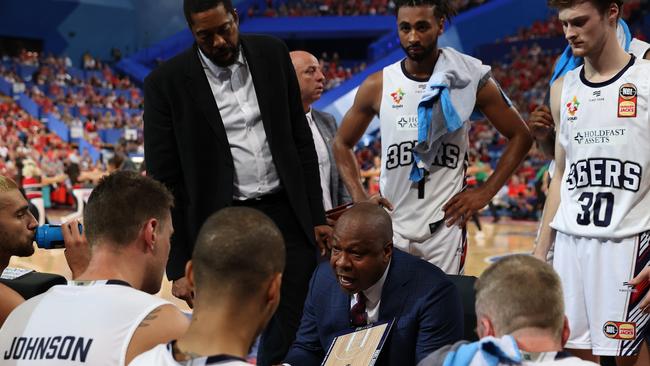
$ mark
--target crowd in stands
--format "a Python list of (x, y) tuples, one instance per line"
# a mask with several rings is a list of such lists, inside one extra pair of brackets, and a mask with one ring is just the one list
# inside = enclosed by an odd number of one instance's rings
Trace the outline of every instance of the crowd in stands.
[[(35, 52), (22, 51), (16, 58), (3, 57), (0, 67), (0, 77), (12, 84), (14, 96), (23, 93), (38, 106), (38, 116), (31, 115), (21, 108), (15, 100), (7, 96), (0, 98), (0, 174), (11, 177), (36, 192), (31, 194), (41, 195), (40, 188), (44, 187), (46, 207), (57, 204), (69, 206), (74, 204), (72, 188), (94, 185), (100, 177), (111, 171), (118, 169), (136, 170), (129, 157), (130, 153), (142, 154), (143, 102), (141, 90), (135, 86), (128, 77), (118, 75), (107, 65), (87, 54), (83, 55), (82, 70), (74, 70), (70, 58), (39, 55)], [(121, 129), (133, 131), (129, 140), (122, 138), (113, 144), (107, 143), (100, 138), (100, 130)], [(45, 123), (50, 117), (64, 122), (70, 132), (70, 143), (48, 129)], [(78, 147), (78, 139), (84, 139), (99, 151), (108, 152), (101, 159), (93, 158), (86, 149), (80, 154)], [(23, 67), (31, 67), (29, 75), (21, 76), (19, 70)]]
[(325, 79), (325, 85), (324, 87), (325, 91), (335, 88), (345, 81), (349, 79), (354, 75), (366, 69), (366, 62), (346, 62), (341, 60), (338, 53), (334, 52), (330, 57), (327, 52), (323, 52), (318, 60)]
[[(247, 12), (247, 17), (287, 17), (310, 16), (348, 16), (371, 15), (389, 15), (394, 13), (395, 5), (392, 0), (308, 0), (304, 1), (290, 0), (266, 0), (259, 1), (250, 6)], [(463, 11), (482, 4), (488, 0), (454, 0), (452, 3), (458, 11)]]

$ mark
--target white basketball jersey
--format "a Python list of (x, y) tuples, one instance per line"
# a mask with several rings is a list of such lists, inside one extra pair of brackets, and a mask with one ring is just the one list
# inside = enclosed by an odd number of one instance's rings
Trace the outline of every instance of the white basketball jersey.
[(650, 49), (650, 43), (633, 38), (631, 41), (629, 49), (629, 53), (633, 54), (635, 56), (639, 59), (643, 59), (645, 55)]
[(380, 180), (380, 193), (393, 204), (395, 209), (391, 213), (394, 231), (401, 236), (410, 240), (421, 241), (431, 236), (445, 215), (441, 207), (455, 194), (461, 191), (464, 185), (466, 152), (469, 146), (467, 121), (461, 128), (442, 137), (442, 144), (435, 163), (426, 177), (419, 184), (409, 180), (413, 159), (411, 150), (417, 142), (417, 108), (428, 80), (415, 80), (408, 76), (403, 68), (403, 60), (383, 68), (383, 86), (380, 113), (380, 122), (382, 149), (382, 166)]
[(128, 346), (134, 332), (143, 319), (154, 309), (169, 302), (160, 298), (132, 288), (123, 281), (105, 281), (81, 282), (72, 281), (67, 285), (54, 286), (50, 290), (23, 303), (12, 312), (0, 330), (0, 362), (3, 366), (16, 365), (20, 366), (33, 365), (62, 365), (124, 366)]
[(148, 351), (143, 353), (134, 359), (128, 366), (191, 366), (211, 366), (215, 365), (224, 366), (249, 366), (250, 364), (239, 358), (226, 355), (219, 355), (206, 357), (202, 357), (182, 362), (176, 361), (173, 356), (172, 349), (172, 343), (159, 345)]
[(633, 58), (628, 65), (611, 80), (600, 83), (591, 83), (584, 78), (584, 68), (580, 67), (567, 73), (564, 78), (560, 107), (560, 143), (566, 151), (565, 169), (562, 179), (560, 205), (551, 226), (561, 232), (577, 236), (603, 238), (622, 238), (631, 236), (650, 229), (650, 186), (649, 182), (650, 160), (650, 118), (648, 109), (650, 94), (650, 62)]

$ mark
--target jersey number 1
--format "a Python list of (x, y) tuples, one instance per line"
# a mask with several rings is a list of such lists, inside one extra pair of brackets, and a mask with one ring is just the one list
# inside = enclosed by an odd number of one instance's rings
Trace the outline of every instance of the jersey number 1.
[(594, 194), (593, 192), (583, 192), (577, 201), (581, 204), (582, 212), (577, 217), (577, 224), (586, 226), (590, 225), (592, 221), (591, 219), (593, 211), (593, 222), (595, 226), (602, 227), (606, 227), (610, 225), (614, 203), (614, 194), (610, 192), (602, 192)]

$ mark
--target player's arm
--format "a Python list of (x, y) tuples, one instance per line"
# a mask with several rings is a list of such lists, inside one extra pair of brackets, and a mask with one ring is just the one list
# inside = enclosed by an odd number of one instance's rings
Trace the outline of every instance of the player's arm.
[[(549, 99), (550, 93), (550, 88), (546, 94), (543, 103), (534, 110), (530, 115), (528, 123), (529, 127), (538, 147), (546, 158), (553, 159), (555, 152), (555, 134), (554, 123), (551, 111), (549, 107), (550, 103)], [(554, 62), (553, 66), (550, 70), (555, 70), (560, 57), (557, 57)]]
[(529, 127), (538, 147), (544, 155), (545, 157), (550, 158), (554, 157), (555, 141), (555, 134), (554, 123), (550, 108), (545, 105), (540, 105), (530, 115), (528, 123)]
[(559, 142), (560, 120), (560, 101), (562, 90), (563, 78), (558, 78), (551, 87), (551, 110), (555, 125), (556, 134), (555, 143), (555, 169), (553, 175), (556, 179), (552, 179), (548, 191), (542, 216), (541, 226), (536, 246), (533, 253), (536, 257), (542, 260), (546, 260), (546, 256), (554, 241), (555, 237), (555, 231), (549, 225), (556, 213), (560, 203), (560, 191), (565, 165), (565, 153), (564, 149)]
[(4, 322), (11, 312), (19, 305), (24, 302), (24, 298), (19, 294), (12, 289), (5, 285), (0, 283), (0, 328)]
[(368, 195), (363, 188), (359, 169), (353, 150), (354, 146), (358, 143), (374, 116), (378, 114), (381, 100), (383, 77), (382, 70), (368, 77), (362, 84), (357, 92), (353, 105), (344, 117), (334, 139), (333, 146), (333, 152), (339, 172), (354, 202), (364, 201), (368, 199)]
[(507, 145), (493, 173), (481, 188), (466, 190), (452, 197), (443, 207), (446, 222), (448, 226), (456, 224), (463, 226), (471, 216), (486, 205), (505, 183), (526, 156), (532, 144), (532, 139), (528, 127), (514, 107), (509, 106), (494, 80), (490, 79), (480, 90), (477, 95), (476, 105), (498, 131), (508, 139)]
[(167, 343), (180, 337), (186, 331), (189, 324), (189, 319), (175, 306), (171, 304), (165, 304), (151, 311), (142, 321), (138, 326), (132, 337), (127, 350), (125, 364), (127, 365), (138, 355), (151, 349), (157, 345)]

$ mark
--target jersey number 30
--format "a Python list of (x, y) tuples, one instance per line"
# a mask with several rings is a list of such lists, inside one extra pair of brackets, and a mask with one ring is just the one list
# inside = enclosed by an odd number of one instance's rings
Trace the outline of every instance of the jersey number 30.
[(593, 225), (600, 227), (606, 227), (610, 225), (614, 203), (614, 194), (610, 192), (602, 192), (594, 194), (593, 192), (583, 192), (578, 200), (583, 211), (577, 215), (577, 224), (586, 226), (591, 224), (593, 215)]

